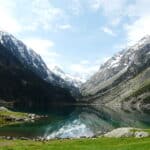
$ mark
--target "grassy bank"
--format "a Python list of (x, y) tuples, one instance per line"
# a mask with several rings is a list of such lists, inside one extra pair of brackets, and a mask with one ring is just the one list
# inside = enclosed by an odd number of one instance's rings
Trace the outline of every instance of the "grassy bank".
[(4, 107), (0, 107), (0, 127), (14, 124), (22, 123), (32, 121), (43, 118), (43, 117), (47, 117), (45, 116), (40, 115), (42, 116), (40, 116), (35, 114), (31, 114), (27, 113), (19, 112), (12, 111)]
[(17, 140), (12, 141), (10, 140), (0, 140), (0, 150), (42, 150), (150, 150), (150, 138), (144, 138), (140, 139), (132, 138), (98, 138), (96, 139), (88, 139), (70, 140), (57, 140), (45, 142), (41, 142)]
[(0, 127), (7, 125), (14, 124), (21, 122), (25, 119), (28, 119), (29, 118), (27, 113), (16, 112), (9, 110), (6, 108), (0, 107)]

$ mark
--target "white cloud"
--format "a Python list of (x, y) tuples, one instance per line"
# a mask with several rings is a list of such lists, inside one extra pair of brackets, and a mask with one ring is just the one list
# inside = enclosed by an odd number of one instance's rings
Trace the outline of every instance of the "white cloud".
[(70, 67), (70, 69), (73, 75), (75, 76), (79, 76), (83, 79), (87, 79), (88, 78), (97, 71), (98, 71), (99, 66), (98, 65), (94, 65), (92, 66), (91, 64), (91, 66), (80, 64), (72, 64)]
[(126, 14), (132, 21), (133, 22), (127, 23), (124, 26), (124, 27), (126, 34), (126, 36), (127, 44), (130, 45), (134, 44), (142, 38), (147, 35), (150, 35), (150, 11), (149, 7), (150, 5), (150, 1), (148, 0), (135, 0), (135, 2), (131, 4), (127, 7)]
[(148, 0), (135, 0), (134, 3), (130, 4), (127, 9), (127, 15), (131, 17), (138, 17), (149, 16), (150, 14), (150, 8), (149, 10), (150, 5), (150, 1)]
[(150, 16), (144, 16), (142, 17), (141, 17), (138, 19), (133, 23), (125, 26), (125, 30), (127, 31), (127, 41), (129, 45), (133, 44), (138, 41), (142, 38), (147, 35), (150, 35)]
[(52, 31), (55, 26), (56, 22), (61, 20), (62, 18), (62, 21), (65, 17), (64, 11), (61, 9), (53, 6), (51, 2), (48, 0), (44, 0), (44, 3), (43, 0), (34, 0), (32, 3), (32, 14), (34, 18), (33, 19), (36, 23), (38, 26), (42, 27), (47, 30), (52, 29)]
[(95, 11), (97, 11), (100, 7), (102, 3), (102, 1), (100, 0), (89, 0), (89, 4), (91, 8)]
[(118, 25), (120, 22), (122, 18), (125, 14), (126, 4), (127, 0), (89, 0), (89, 3), (92, 10), (97, 11), (101, 11), (106, 18), (107, 16), (107, 18), (109, 22), (109, 24), (114, 25)]
[(80, 63), (84, 65), (87, 65), (91, 63), (87, 60), (82, 60)]
[[(43, 29), (47, 31), (48, 30), (55, 31), (57, 27), (57, 25), (61, 25), (65, 22), (67, 21), (65, 12), (63, 9), (55, 7), (50, 0), (34, 0), (30, 2), (31, 1), (21, 0), (23, 1), (13, 0), (15, 1), (8, 0), (2, 1), (4, 0), (0, 0), (0, 17), (1, 21), (0, 25), (0, 29), (5, 30), (12, 33), (21, 33), (25, 31), (36, 31), (40, 29), (41, 30)], [(66, 28), (69, 28), (69, 26), (66, 26)], [(64, 27), (61, 28), (65, 28), (65, 25)], [(28, 6), (23, 6), (26, 5)], [(19, 4), (19, 8), (18, 6)]]
[(22, 28), (22, 26), (21, 26), (13, 15), (11, 11), (12, 8), (11, 1), (10, 4), (7, 3), (1, 0), (0, 1), (0, 21), (1, 19), (0, 26), (0, 30), (2, 30), (12, 33), (12, 34), (15, 33), (15, 34), (21, 32)]
[(95, 73), (97, 72), (100, 67), (100, 65), (109, 59), (111, 57), (105, 57), (102, 59), (98, 59), (92, 62), (93, 61), (83, 60), (76, 64), (71, 64), (69, 68), (71, 73), (72, 73), (72, 75), (79, 77), (80, 77), (85, 80), (86, 80), (90, 77)]
[(54, 47), (54, 43), (52, 41), (43, 39), (31, 38), (27, 39), (25, 39), (23, 40), (26, 45), (31, 48), (41, 56), (44, 60), (49, 68), (51, 68), (56, 65), (58, 64), (57, 59), (60, 55), (56, 52), (53, 50), (51, 49)]
[(148, 0), (136, 0), (133, 4), (129, 6), (127, 10), (127, 14), (133, 21), (130, 23), (124, 25), (125, 32), (128, 34), (126, 34), (127, 38), (127, 41), (128, 45), (134, 44), (142, 38), (147, 35), (150, 35), (150, 11), (149, 7), (150, 5), (150, 1)]
[[(72, 14), (77, 16), (81, 13), (82, 9), (83, 9), (82, 4), (80, 0), (72, 0), (69, 2), (71, 2), (69, 7), (70, 7)], [(82, 0), (82, 2), (83, 2), (83, 1)]]
[(73, 27), (69, 24), (65, 24), (61, 25), (58, 25), (58, 29), (63, 30), (68, 30), (72, 28)]
[(101, 30), (106, 33), (112, 36), (116, 36), (116, 33), (113, 32), (113, 30), (107, 27), (102, 27)]

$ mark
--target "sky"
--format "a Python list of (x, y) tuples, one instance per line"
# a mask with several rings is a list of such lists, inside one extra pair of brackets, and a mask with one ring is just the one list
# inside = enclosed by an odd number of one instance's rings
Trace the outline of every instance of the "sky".
[(132, 45), (145, 36), (150, 34), (150, 0), (0, 0), (0, 29), (8, 32), (24, 42), (27, 46), (32, 48), (35, 51), (42, 56), (48, 67), (51, 69), (56, 65), (66, 72), (72, 75), (81, 77), (82, 78), (87, 78), (98, 70), (101, 64), (103, 63), (117, 52), (130, 45)]

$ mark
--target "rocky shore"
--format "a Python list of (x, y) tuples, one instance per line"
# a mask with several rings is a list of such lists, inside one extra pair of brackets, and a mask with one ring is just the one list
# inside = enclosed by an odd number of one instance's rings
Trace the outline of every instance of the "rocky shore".
[(111, 131), (105, 134), (104, 133), (104, 137), (113, 138), (125, 138), (132, 137), (139, 138), (150, 137), (150, 130), (148, 129), (142, 129), (127, 127), (129, 128), (118, 128)]
[[(134, 128), (128, 127), (124, 127), (122, 128), (118, 128), (106, 133), (102, 135), (95, 135), (91, 137), (81, 137), (77, 139), (90, 139), (105, 138), (103, 137), (108, 138), (143, 138), (150, 137), (150, 129), (144, 129)], [(9, 140), (29, 140), (43, 142), (54, 140), (61, 140), (61, 138), (49, 139), (42, 137), (29, 138), (25, 137), (20, 137), (4, 136), (0, 136), (0, 139)], [(67, 138), (63, 140), (69, 139), (67, 140), (72, 140), (76, 138)]]

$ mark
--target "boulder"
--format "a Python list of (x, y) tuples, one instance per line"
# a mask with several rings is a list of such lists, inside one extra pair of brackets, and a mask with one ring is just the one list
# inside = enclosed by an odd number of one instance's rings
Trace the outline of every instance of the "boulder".
[(142, 131), (136, 131), (135, 133), (135, 137), (138, 138), (140, 138), (149, 137), (150, 135), (148, 132)]

